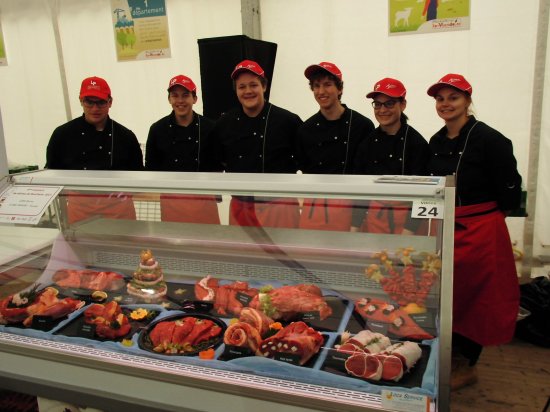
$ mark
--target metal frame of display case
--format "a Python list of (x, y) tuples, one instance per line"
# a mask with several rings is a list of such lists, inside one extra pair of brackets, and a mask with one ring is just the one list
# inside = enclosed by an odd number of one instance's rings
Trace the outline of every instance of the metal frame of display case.
[[(269, 279), (274, 271), (281, 274), (283, 280), (315, 282), (309, 275), (321, 276), (322, 284), (342, 291), (361, 292), (374, 286), (363, 276), (356, 276), (358, 262), (372, 251), (363, 247), (374, 235), (379, 248), (405, 247), (412, 242), (440, 251), (442, 262), (439, 290), (437, 297), (439, 337), (437, 400), (431, 407), (442, 412), (449, 409), (449, 388), (452, 308), (453, 224), (444, 224), (438, 245), (429, 237), (337, 233), (325, 231), (297, 231), (291, 237), (285, 230), (160, 222), (140, 222), (93, 220), (70, 226), (64, 219), (64, 212), (60, 201), (58, 213), (62, 234), (58, 243), (68, 242), (79, 257), (90, 265), (122, 271), (135, 269), (135, 245), (152, 244), (161, 251), (163, 266), (167, 275), (190, 272), (203, 265), (213, 265), (193, 275), (201, 278), (222, 262), (226, 279), (241, 279), (249, 266), (254, 275)], [(215, 369), (87, 347), (81, 345), (0, 332), (0, 387), (110, 410), (129, 407), (133, 410), (227, 410), (228, 405), (235, 405), (234, 410), (277, 410), (283, 403), (287, 411), (325, 410), (368, 411), (382, 410), (380, 395), (271, 377)], [(236, 195), (315, 197), (361, 199), (367, 197), (399, 200), (428, 199), (444, 199), (445, 223), (454, 221), (454, 189), (451, 178), (442, 184), (375, 183), (376, 176), (173, 173), (156, 172), (70, 171), (44, 170), (11, 177), (11, 183), (18, 185), (57, 185), (71, 190), (96, 191), (213, 194), (226, 193)], [(239, 242), (241, 254), (236, 255), (232, 242)], [(266, 267), (266, 260), (273, 266), (262, 275), (259, 268)], [(321, 268), (324, 264), (328, 268), (326, 278)]]

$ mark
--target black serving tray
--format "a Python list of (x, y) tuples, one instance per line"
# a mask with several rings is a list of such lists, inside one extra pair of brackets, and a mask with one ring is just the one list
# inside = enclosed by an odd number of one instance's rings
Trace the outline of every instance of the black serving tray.
[[(347, 376), (356, 379), (363, 380), (376, 385), (393, 386), (409, 388), (413, 388), (422, 387), (422, 382), (424, 374), (426, 370), (431, 351), (431, 347), (427, 345), (419, 344), (422, 351), (422, 356), (412, 368), (412, 369), (404, 373), (402, 378), (398, 382), (385, 380), (374, 380), (357, 377), (347, 373), (344, 365), (345, 361), (350, 355), (339, 352), (334, 348), (327, 349), (327, 355), (320, 369), (324, 371), (343, 376)], [(340, 338), (339, 336), (336, 341), (339, 342)]]
[[(76, 337), (87, 338), (99, 341), (113, 341), (113, 339), (104, 338), (94, 333), (93, 325), (86, 324), (84, 320), (84, 309), (80, 314), (58, 330), (54, 332), (54, 335), (61, 335), (71, 337)], [(144, 308), (151, 314), (142, 320), (133, 320), (130, 316), (131, 312), (138, 308), (121, 307), (122, 313), (127, 316), (131, 327), (130, 331), (125, 335), (114, 339), (114, 341), (121, 341), (129, 338), (140, 331), (146, 328), (160, 313), (158, 310)]]
[[(138, 340), (138, 344), (140, 348), (146, 351), (160, 355), (169, 356), (195, 356), (199, 354), (199, 352), (212, 348), (216, 348), (223, 343), (223, 338), (227, 325), (219, 318), (202, 313), (187, 313), (183, 314), (179, 313), (155, 320), (144, 330), (141, 333)], [(153, 345), (149, 337), (150, 332), (154, 329), (157, 324), (164, 322), (170, 322), (185, 318), (188, 317), (192, 317), (200, 319), (207, 319), (212, 321), (222, 329), (219, 335), (207, 341), (198, 344), (193, 351), (181, 353), (160, 353), (153, 350)]]

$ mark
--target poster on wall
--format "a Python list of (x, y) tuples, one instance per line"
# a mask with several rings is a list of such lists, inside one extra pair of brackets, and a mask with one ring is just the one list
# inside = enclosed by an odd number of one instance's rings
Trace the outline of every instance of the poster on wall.
[(3, 34), (1, 24), (0, 27), (0, 66), (7, 66), (7, 60), (5, 50), (4, 42), (3, 38)]
[(389, 0), (389, 34), (393, 35), (427, 33), (434, 33), (447, 31), (466, 30), (470, 28), (470, 0)]
[(169, 36), (165, 0), (111, 0), (111, 6), (116, 49), (118, 61), (143, 60), (162, 58), (166, 58), (171, 56), (169, 41)]

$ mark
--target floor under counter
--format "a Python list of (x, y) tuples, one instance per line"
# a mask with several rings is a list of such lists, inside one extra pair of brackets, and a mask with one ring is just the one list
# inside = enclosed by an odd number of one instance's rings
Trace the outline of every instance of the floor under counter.
[(550, 349), (534, 345), (519, 339), (514, 339), (510, 344), (484, 348), (477, 367), (479, 379), (478, 383), (451, 393), (451, 412), (543, 412), (550, 398)]

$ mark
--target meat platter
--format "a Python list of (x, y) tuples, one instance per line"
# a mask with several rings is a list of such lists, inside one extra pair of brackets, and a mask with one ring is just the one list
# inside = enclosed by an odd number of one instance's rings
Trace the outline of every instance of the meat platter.
[[(242, 361), (247, 365), (261, 364), (270, 359), (278, 363), (275, 367), (290, 370), (289, 365), (302, 366), (307, 374), (320, 370), (337, 379), (348, 378), (378, 385), (414, 388), (421, 387), (430, 355), (431, 346), (418, 343), (435, 335), (435, 325), (417, 320), (419, 313), (403, 313), (401, 306), (381, 292), (375, 297), (367, 296), (353, 300), (335, 291), (322, 289), (312, 284), (288, 284), (260, 281), (235, 281), (207, 276), (194, 282), (178, 282), (162, 281), (166, 291), (153, 302), (149, 302), (146, 297), (128, 294), (129, 277), (115, 272), (96, 270), (75, 270), (63, 269), (56, 272), (49, 282), (58, 292), (49, 292), (53, 300), (66, 300), (74, 303), (74, 309), (39, 326), (37, 322), (9, 322), (9, 326), (36, 329), (71, 338), (88, 338), (100, 343), (112, 341), (119, 342), (128, 350), (142, 355), (151, 354), (177, 358), (196, 357), (202, 360), (220, 361), (216, 366)], [(372, 372), (373, 357), (366, 358), (363, 354), (346, 369), (346, 361), (354, 355), (342, 353), (333, 343), (340, 344), (341, 336), (346, 331), (356, 334), (367, 329), (388, 335), (392, 345), (403, 345), (413, 340), (421, 353), (413, 367), (403, 367), (397, 380), (385, 379), (391, 373), (381, 368)], [(151, 308), (146, 317), (135, 318), (131, 315), (138, 308)], [(421, 316), (429, 320), (431, 315), (428, 308)], [(391, 353), (388, 365), (398, 365)], [(415, 309), (414, 305), (409, 302), (406, 309)], [(74, 312), (69, 321), (59, 324)], [(8, 319), (12, 308), (6, 308)], [(363, 357), (366, 366), (361, 370)]]
[(140, 335), (138, 341), (139, 348), (149, 352), (169, 356), (194, 356), (209, 349), (217, 348), (223, 341), (223, 336), (226, 329), (226, 325), (221, 319), (201, 313), (187, 313), (185, 314), (174, 314), (152, 322)]
[(76, 311), (85, 305), (85, 301), (61, 296), (57, 288), (49, 287), (41, 288), (41, 284), (35, 284), (33, 287), (0, 300), (0, 325), (6, 325), (19, 328), (28, 328), (46, 331), (50, 331), (64, 320), (72, 313)]
[[(402, 376), (396, 377), (397, 376), (387, 377), (382, 371), (382, 366), (379, 374), (370, 378), (363, 376), (358, 376), (351, 371), (348, 365), (349, 360), (353, 355), (353, 351), (341, 350), (338, 344), (327, 350), (327, 355), (320, 369), (324, 371), (343, 376), (347, 376), (356, 379), (361, 379), (373, 384), (389, 386), (396, 386), (410, 388), (422, 387), (422, 382), (424, 374), (426, 370), (431, 349), (429, 345), (418, 344), (419, 352), (419, 359), (407, 370), (402, 372)], [(388, 341), (388, 344), (396, 346), (404, 343), (400, 341)], [(340, 342), (341, 335), (336, 340)], [(373, 356), (377, 355), (374, 352)]]
[[(135, 334), (146, 328), (160, 313), (156, 306), (150, 305), (143, 305), (143, 307), (131, 307), (125, 306), (121, 307), (118, 316), (111, 316), (96, 312), (94, 317), (95, 323), (89, 314), (96, 304), (92, 304), (83, 309), (80, 314), (53, 333), (59, 335), (92, 339), (98, 341), (119, 341), (130, 338)], [(127, 319), (123, 323), (120, 319), (120, 313)], [(103, 320), (101, 325), (97, 320), (100, 315)], [(113, 331), (108, 330), (113, 328)]]

